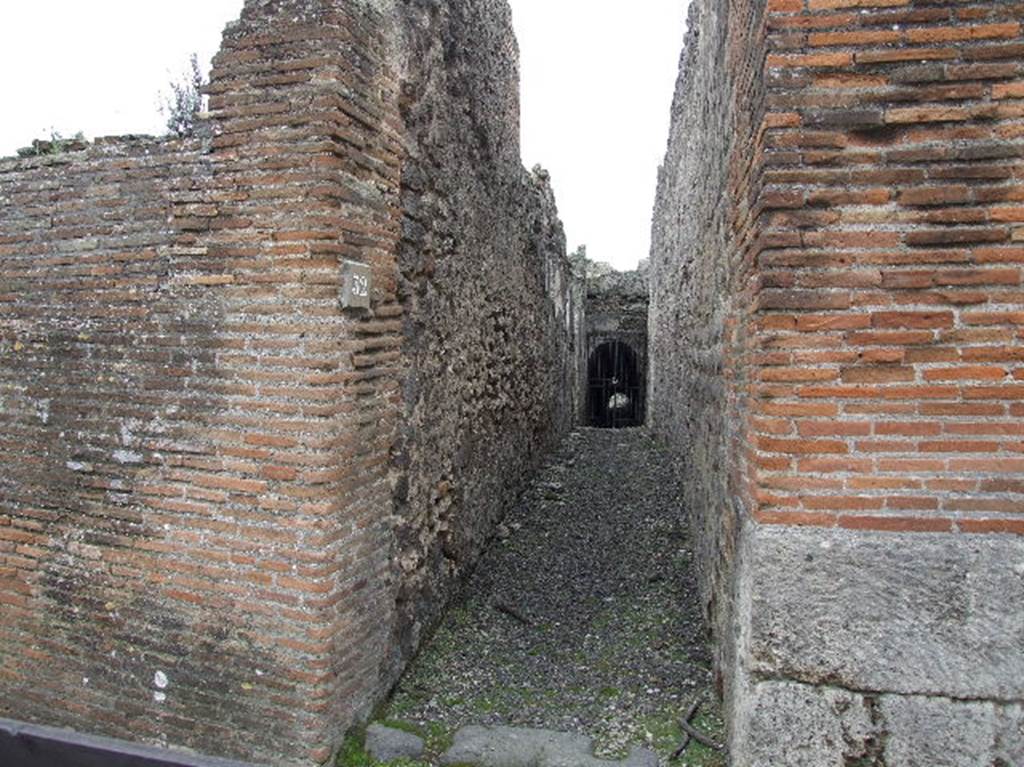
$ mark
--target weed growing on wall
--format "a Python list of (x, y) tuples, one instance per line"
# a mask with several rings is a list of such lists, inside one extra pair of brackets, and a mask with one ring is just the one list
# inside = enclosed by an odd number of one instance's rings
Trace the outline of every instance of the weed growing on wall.
[(169, 134), (183, 137), (191, 135), (194, 131), (197, 117), (205, 108), (206, 98), (203, 93), (203, 89), (208, 82), (200, 67), (197, 54), (193, 53), (190, 57), (188, 70), (177, 80), (169, 83), (170, 93), (162, 98), (161, 112), (166, 118), (166, 126)]
[(77, 132), (71, 136), (65, 136), (57, 130), (51, 130), (50, 140), (37, 139), (32, 142), (31, 146), (19, 149), (17, 154), (22, 157), (57, 155), (70, 151), (74, 151), (84, 148), (87, 141), (82, 131)]

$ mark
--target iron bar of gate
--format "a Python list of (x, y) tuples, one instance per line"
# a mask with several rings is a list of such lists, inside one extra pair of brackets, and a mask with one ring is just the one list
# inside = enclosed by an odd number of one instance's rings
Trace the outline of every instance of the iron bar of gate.
[(642, 371), (630, 346), (615, 339), (598, 346), (591, 368), (588, 372), (588, 416), (590, 425), (605, 428), (622, 428), (642, 425), (644, 419), (645, 391), (642, 382)]

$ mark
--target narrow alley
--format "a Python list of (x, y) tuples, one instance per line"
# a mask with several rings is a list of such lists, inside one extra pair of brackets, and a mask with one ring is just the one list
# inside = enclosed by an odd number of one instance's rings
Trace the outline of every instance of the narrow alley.
[[(446, 747), (446, 737), (465, 725), (515, 725), (593, 736), (598, 757), (624, 757), (632, 745), (654, 750), (664, 761), (683, 741), (678, 721), (698, 695), (705, 701), (692, 722), (721, 740), (721, 727), (710, 686), (709, 660), (690, 563), (691, 546), (669, 458), (646, 430), (582, 429), (570, 434), (511, 513), (439, 630), (411, 666), (385, 712), (385, 719), (442, 735), (436, 749)], [(677, 764), (718, 765), (724, 762), (712, 751), (694, 742)]]

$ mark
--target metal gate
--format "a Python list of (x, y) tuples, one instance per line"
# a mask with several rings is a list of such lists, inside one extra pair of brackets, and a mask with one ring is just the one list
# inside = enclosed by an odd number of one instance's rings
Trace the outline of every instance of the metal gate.
[(644, 407), (645, 389), (636, 354), (628, 344), (617, 340), (601, 343), (592, 353), (588, 362), (588, 388), (587, 403), (588, 425), (603, 428), (623, 428), (641, 426), (644, 421)]

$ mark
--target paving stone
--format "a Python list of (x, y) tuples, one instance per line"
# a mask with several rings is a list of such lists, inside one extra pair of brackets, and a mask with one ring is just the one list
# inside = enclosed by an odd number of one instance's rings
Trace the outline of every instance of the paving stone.
[(647, 749), (633, 748), (628, 758), (616, 761), (599, 759), (593, 755), (593, 741), (585, 736), (531, 728), (473, 726), (463, 727), (456, 733), (452, 747), (441, 757), (441, 765), (471, 764), (480, 767), (658, 767), (658, 756)]
[(412, 733), (374, 723), (366, 729), (365, 749), (376, 760), (382, 762), (389, 762), (400, 758), (419, 759), (424, 751), (425, 744), (423, 739)]

